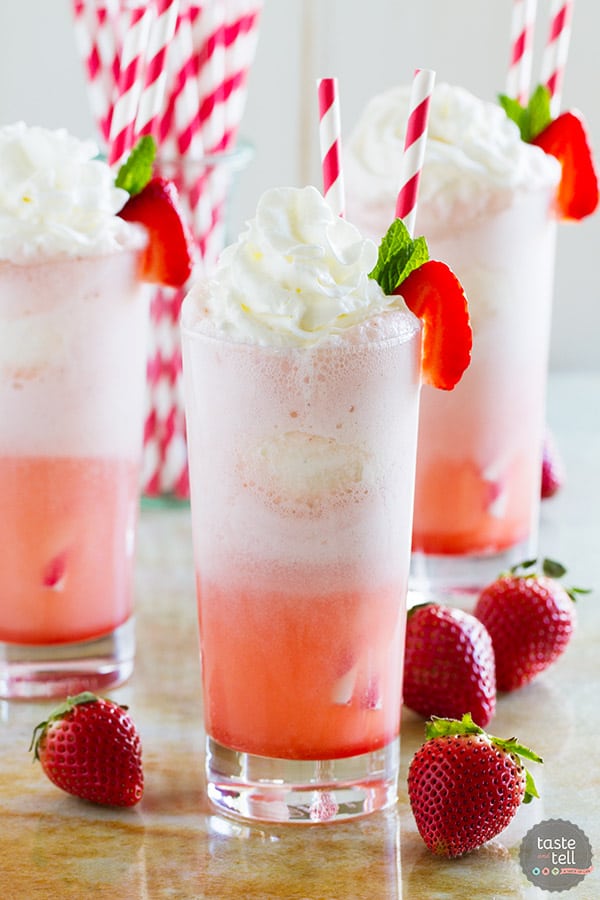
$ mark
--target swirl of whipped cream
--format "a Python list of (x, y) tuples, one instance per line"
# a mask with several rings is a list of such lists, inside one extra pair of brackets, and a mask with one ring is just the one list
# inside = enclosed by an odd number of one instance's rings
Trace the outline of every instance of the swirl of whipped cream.
[[(448, 223), (473, 220), (484, 212), (497, 211), (510, 205), (516, 193), (556, 185), (560, 176), (560, 164), (539, 148), (522, 140), (518, 129), (498, 104), (481, 100), (462, 88), (440, 83), (434, 89), (430, 104), (426, 153), (420, 181), (417, 220), (418, 233), (433, 234), (445, 229)], [(393, 216), (401, 174), (400, 170), (410, 99), (410, 86), (395, 87), (372, 98), (361, 115), (347, 144), (345, 157), (348, 215), (359, 224), (364, 233), (378, 235), (386, 230)]]
[(19, 122), (0, 129), (0, 259), (24, 263), (43, 257), (67, 257), (108, 253), (124, 246), (142, 245), (146, 238), (140, 228), (124, 221), (116, 215), (127, 199), (128, 193), (114, 186), (114, 174), (107, 164), (97, 159), (98, 149), (92, 141), (80, 141), (63, 129), (53, 131)]
[(189, 296), (187, 320), (193, 317), (192, 308), (210, 320), (212, 327), (220, 336), (270, 345), (313, 345), (324, 337), (341, 332), (393, 306), (404, 307), (402, 298), (386, 296), (376, 281), (367, 276), (377, 261), (377, 248), (372, 241), (364, 239), (353, 225), (336, 215), (315, 187), (277, 188), (266, 191), (259, 201), (255, 218), (250, 221), (236, 243), (229, 246), (222, 253), (214, 276), (208, 284), (197, 284)]

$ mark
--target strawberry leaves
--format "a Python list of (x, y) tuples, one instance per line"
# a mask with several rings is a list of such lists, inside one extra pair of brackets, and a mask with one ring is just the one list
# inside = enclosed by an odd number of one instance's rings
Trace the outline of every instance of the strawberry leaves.
[(540, 798), (532, 775), (523, 764), (522, 760), (526, 759), (539, 764), (543, 763), (543, 758), (529, 748), (522, 744), (514, 737), (507, 739), (502, 739), (486, 733), (484, 729), (478, 726), (473, 720), (470, 713), (465, 713), (460, 720), (432, 717), (426, 725), (426, 740), (451, 735), (485, 735), (493, 745), (504, 751), (517, 757), (519, 765), (523, 766), (526, 778), (525, 792), (522, 802), (529, 803), (534, 798)]
[[(514, 576), (533, 579), (537, 577), (541, 574), (547, 577), (557, 581), (564, 577), (567, 573), (566, 567), (561, 563), (546, 557), (540, 561), (536, 558), (531, 559), (515, 564), (509, 569), (507, 574)], [(591, 589), (575, 587), (564, 587), (564, 589), (573, 602), (576, 602), (579, 596), (591, 593)]]

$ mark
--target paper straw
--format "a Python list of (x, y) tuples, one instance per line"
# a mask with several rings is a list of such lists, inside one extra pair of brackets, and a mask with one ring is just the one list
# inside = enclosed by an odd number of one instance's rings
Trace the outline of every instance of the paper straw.
[(225, 75), (225, 4), (221, 2), (213, 2), (201, 10), (201, 14), (197, 16), (194, 26), (194, 38), (197, 48), (198, 86), (201, 102), (199, 110), (204, 147), (209, 154), (219, 152), (222, 148), (225, 121), (223, 108)]
[(551, 95), (551, 112), (555, 117), (560, 111), (563, 82), (569, 47), (574, 0), (552, 0), (551, 4), (549, 33), (542, 60), (542, 83), (548, 87)]
[(139, 105), (135, 125), (135, 135), (152, 134), (160, 141), (159, 127), (165, 94), (167, 74), (166, 58), (168, 48), (174, 38), (179, 8), (179, 0), (157, 0), (156, 15), (151, 24), (148, 45), (145, 51), (147, 62), (143, 75), (144, 81), (139, 100)]
[(425, 153), (428, 125), (429, 107), (435, 81), (435, 71), (417, 68), (414, 73), (401, 169), (400, 188), (396, 205), (396, 217), (402, 219), (410, 234), (413, 235), (417, 208), (418, 189)]
[(323, 194), (335, 213), (340, 216), (345, 216), (345, 199), (344, 182), (341, 161), (341, 121), (337, 78), (322, 78), (318, 80), (319, 133), (323, 187)]
[(91, 110), (99, 133), (104, 141), (108, 142), (113, 109), (120, 68), (120, 50), (117, 44), (117, 33), (115, 24), (116, 14), (115, 0), (111, 0), (103, 5), (92, 3), (87, 0), (73, 0), (73, 9), (75, 40), (84, 67)]
[(518, 100), (522, 105), (526, 105), (529, 98), (533, 57), (533, 45), (537, 6), (537, 0), (513, 0), (511, 27), (511, 56), (507, 75), (506, 90), (507, 95)]
[(124, 37), (118, 90), (119, 94), (115, 103), (111, 123), (108, 162), (112, 165), (120, 164), (132, 148), (135, 134), (135, 126), (139, 102), (142, 91), (144, 62), (152, 21), (154, 17), (154, 8), (150, 5), (146, 8), (138, 7), (131, 9), (127, 31)]
[(234, 147), (237, 139), (239, 127), (243, 117), (247, 95), (247, 81), (255, 57), (259, 31), (259, 22), (263, 5), (262, 0), (239, 0), (236, 7), (231, 6), (225, 34), (225, 58), (226, 96), (224, 103), (225, 132), (223, 142), (223, 150), (228, 150)]

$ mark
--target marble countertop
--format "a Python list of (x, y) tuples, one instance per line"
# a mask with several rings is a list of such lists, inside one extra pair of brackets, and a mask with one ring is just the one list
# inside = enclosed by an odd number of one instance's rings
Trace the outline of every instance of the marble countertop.
[[(508, 830), (482, 849), (458, 860), (441, 860), (427, 851), (416, 830), (407, 800), (406, 773), (410, 758), (423, 739), (423, 721), (406, 711), (402, 729), (402, 770), (397, 808), (351, 823), (326, 826), (244, 826), (215, 816), (206, 802), (203, 779), (203, 736), (189, 512), (188, 508), (145, 508), (141, 514), (137, 575), (138, 664), (130, 683), (111, 693), (119, 702), (128, 704), (142, 736), (146, 785), (143, 801), (132, 810), (103, 809), (67, 796), (50, 784), (27, 752), (32, 729), (50, 708), (47, 703), (0, 702), (0, 896), (5, 900), (35, 900), (48, 897), (141, 900), (159, 898), (237, 900), (366, 900), (546, 897), (526, 881), (519, 864), (519, 840), (532, 825), (547, 818), (565, 818), (583, 829), (598, 854), (600, 845), (600, 722), (598, 649), (600, 645), (600, 474), (600, 375), (560, 374), (551, 378), (548, 417), (567, 464), (568, 482), (560, 494), (543, 504), (541, 552), (564, 561), (577, 585), (595, 587), (595, 592), (579, 601), (579, 628), (564, 657), (532, 685), (500, 699), (490, 731), (503, 737), (515, 734), (547, 760), (536, 775), (543, 798), (520, 810)], [(600, 868), (563, 896), (593, 900), (600, 897)]]

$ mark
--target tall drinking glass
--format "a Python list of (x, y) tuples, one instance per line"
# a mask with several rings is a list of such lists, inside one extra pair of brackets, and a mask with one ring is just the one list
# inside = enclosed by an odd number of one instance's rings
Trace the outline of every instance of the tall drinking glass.
[(141, 255), (147, 241), (144, 232), (116, 215), (127, 195), (114, 187), (114, 173), (98, 159), (95, 144), (76, 139), (63, 130), (50, 131), (18, 123), (0, 130), (0, 495), (0, 697), (35, 698), (106, 689), (126, 679), (132, 671), (134, 654), (133, 599), (133, 560), (141, 450), (148, 308), (147, 295), (141, 280)]
[[(473, 335), (472, 361), (459, 384), (450, 393), (423, 386), (420, 414), (410, 588), (414, 596), (466, 602), (502, 570), (536, 554), (549, 339), (552, 303), (556, 225), (552, 210), (560, 170), (557, 162), (538, 148), (523, 142), (517, 129), (498, 105), (483, 102), (461, 89), (441, 84), (435, 88), (430, 109), (428, 137), (415, 232), (426, 236), (431, 257), (445, 261), (459, 277), (469, 301)], [(376, 239), (386, 232), (393, 209), (408, 110), (408, 88), (395, 88), (371, 100), (350, 139), (347, 163), (348, 213), (364, 233)]]
[(104, 689), (129, 677), (133, 666), (133, 556), (138, 500), (145, 366), (147, 303), (138, 275), (139, 252), (125, 250), (107, 255), (18, 265), (0, 261), (0, 415), (3, 424), (0, 436), (0, 492), (3, 514), (0, 521), (0, 692), (2, 696), (31, 697)]
[[(420, 323), (406, 308), (389, 309), (304, 345), (261, 342), (216, 327), (206, 309), (214, 305), (214, 281), (196, 285), (183, 306), (184, 383), (188, 429), (192, 517), (202, 662), (208, 793), (215, 806), (234, 815), (270, 821), (320, 822), (355, 817), (392, 804), (396, 800), (406, 593), (409, 561), (419, 389)], [(298, 294), (291, 263), (285, 280), (292, 296)], [(251, 285), (243, 306), (260, 307)], [(267, 252), (248, 240), (252, 261)], [(323, 286), (321, 299), (325, 308), (331, 301)], [(257, 274), (254, 290), (262, 294), (263, 283)], [(302, 246), (282, 255), (310, 253)]]

